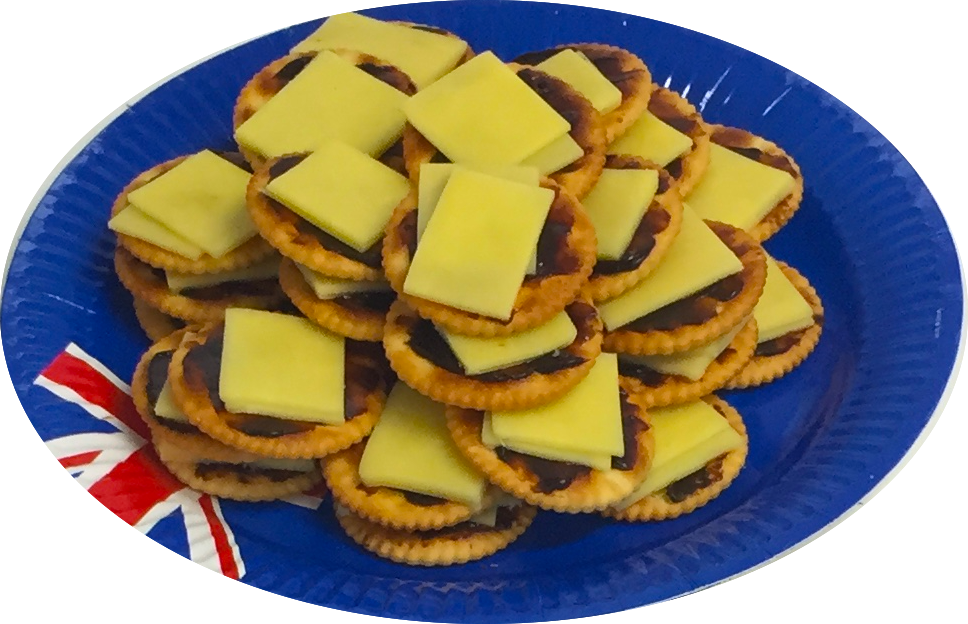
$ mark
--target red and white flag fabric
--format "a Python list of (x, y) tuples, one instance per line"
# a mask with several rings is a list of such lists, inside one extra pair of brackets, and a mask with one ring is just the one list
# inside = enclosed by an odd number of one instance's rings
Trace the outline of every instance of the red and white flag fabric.
[[(245, 574), (245, 565), (231, 528), (224, 518), (218, 499), (191, 489), (175, 479), (163, 466), (149, 441), (149, 430), (137, 413), (130, 394), (130, 387), (101, 363), (72, 343), (41, 372), (34, 382), (64, 400), (80, 407), (95, 418), (110, 424), (117, 430), (110, 432), (82, 432), (47, 440), (46, 444), (58, 460), (92, 496), (127, 523), (146, 534), (161, 520), (180, 510), (183, 519), (188, 543), (188, 556), (192, 561), (232, 578), (239, 579)], [(286, 498), (287, 502), (311, 509), (319, 508), (321, 498), (311, 493)]]

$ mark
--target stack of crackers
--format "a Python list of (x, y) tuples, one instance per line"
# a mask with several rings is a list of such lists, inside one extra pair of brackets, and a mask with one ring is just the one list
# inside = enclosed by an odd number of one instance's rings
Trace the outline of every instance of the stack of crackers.
[(711, 124), (684, 97), (653, 83), (650, 69), (636, 54), (604, 43), (564, 45), (504, 60), (438, 28), (345, 14), (331, 17), (311, 36), (254, 76), (240, 92), (233, 116), (237, 151), (204, 150), (157, 165), (137, 177), (117, 196), (108, 225), (119, 237), (114, 267), (132, 296), (138, 320), (152, 341), (133, 375), (132, 390), (160, 458), (177, 478), (200, 491), (238, 500), (271, 500), (327, 484), (339, 523), (351, 539), (380, 556), (415, 565), (447, 565), (482, 558), (507, 546), (526, 530), (539, 511), (600, 514), (629, 522), (674, 519), (712, 501), (741, 473), (750, 441), (740, 413), (713, 393), (723, 388), (754, 388), (790, 373), (816, 347), (824, 320), (820, 298), (803, 275), (765, 252), (762, 243), (787, 223), (800, 205), (804, 181), (794, 160), (776, 144), (740, 129)]

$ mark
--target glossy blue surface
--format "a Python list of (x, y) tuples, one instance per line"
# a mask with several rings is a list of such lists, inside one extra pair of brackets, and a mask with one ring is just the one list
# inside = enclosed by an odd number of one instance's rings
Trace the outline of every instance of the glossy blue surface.
[[(826, 308), (825, 332), (815, 353), (792, 374), (762, 389), (722, 394), (744, 414), (751, 442), (747, 466), (733, 485), (713, 503), (679, 520), (652, 524), (621, 524), (596, 517), (541, 513), (532, 528), (507, 550), (476, 563), (441, 569), (407, 567), (376, 558), (358, 548), (340, 532), (327, 503), (318, 512), (283, 504), (221, 503), (248, 569), (242, 581), (293, 598), (341, 609), (396, 618), (464, 622), (531, 621), (587, 616), (641, 605), (687, 593), (753, 567), (813, 535), (857, 503), (898, 463), (927, 423), (941, 395), (955, 359), (962, 320), (962, 284), (952, 240), (933, 199), (903, 157), (865, 121), (821, 89), (774, 64), (729, 44), (669, 25), (609, 12), (561, 5), (474, 1), (390, 7), (369, 12), (372, 16), (433, 24), (459, 33), (477, 50), (492, 49), (503, 58), (561, 43), (595, 40), (628, 48), (646, 60), (656, 81), (687, 96), (709, 121), (742, 127), (779, 143), (799, 162), (806, 182), (803, 206), (790, 223), (765, 245), (772, 255), (795, 266), (817, 288)], [(104, 225), (113, 198), (132, 177), (159, 162), (207, 147), (231, 146), (231, 110), (241, 86), (257, 71), (313, 30), (317, 21), (278, 32), (225, 53), (168, 82), (121, 114), (64, 169), (37, 207), (15, 249), (2, 302), (3, 346), (17, 392), (32, 423), (45, 440), (71, 433), (111, 429), (32, 383), (38, 374), (69, 342), (74, 342), (126, 379), (148, 343), (135, 322), (127, 293), (114, 278), (111, 261), (114, 240)], [(165, 521), (148, 535), (178, 553), (188, 553), (182, 524)]]

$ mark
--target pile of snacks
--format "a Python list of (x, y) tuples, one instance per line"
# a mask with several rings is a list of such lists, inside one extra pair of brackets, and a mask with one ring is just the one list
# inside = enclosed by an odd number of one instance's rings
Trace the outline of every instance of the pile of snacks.
[(116, 199), (108, 226), (117, 233), (116, 271), (152, 344), (133, 373), (132, 392), (162, 461), (178, 479), (199, 490), (242, 501), (280, 498), (326, 481), (339, 523), (352, 539), (380, 556), (411, 564), (446, 565), (485, 557), (517, 539), (541, 509), (642, 521), (674, 518), (711, 501), (733, 481), (744, 465), (749, 444), (742, 416), (713, 391), (761, 385), (793, 370), (818, 344), (824, 313), (816, 292), (795, 269), (768, 256), (760, 244), (788, 221), (800, 204), (804, 184), (797, 165), (779, 146), (742, 130), (709, 124), (678, 94), (653, 84), (648, 67), (631, 52), (603, 44), (575, 44), (524, 54), (506, 63), (490, 52), (476, 53), (456, 35), (436, 28), (346, 14), (331, 17), (311, 36), (254, 76), (239, 95), (233, 119), (239, 152), (204, 151), (160, 164), (135, 178)]

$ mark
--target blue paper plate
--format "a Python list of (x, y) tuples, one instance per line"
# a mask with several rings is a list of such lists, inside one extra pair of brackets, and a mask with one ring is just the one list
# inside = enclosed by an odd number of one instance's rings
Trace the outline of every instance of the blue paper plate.
[(823, 529), (867, 495), (904, 456), (931, 418), (951, 373), (961, 336), (962, 283), (953, 242), (935, 202), (904, 158), (866, 122), (826, 92), (769, 61), (718, 40), (650, 20), (585, 8), (520, 2), (470, 1), (390, 7), (367, 12), (375, 17), (435, 24), (464, 36), (476, 50), (492, 49), (503, 58), (561, 43), (596, 40), (628, 48), (646, 60), (656, 81), (687, 96), (709, 121), (746, 128), (781, 144), (799, 163), (807, 183), (802, 207), (788, 226), (766, 244), (770, 253), (798, 268), (815, 286), (827, 307), (824, 334), (815, 353), (792, 374), (762, 389), (723, 394), (744, 415), (751, 441), (748, 463), (736, 482), (713, 503), (681, 519), (655, 524), (622, 524), (589, 515), (541, 513), (531, 529), (509, 549), (479, 562), (439, 570), (407, 567), (376, 558), (356, 547), (338, 528), (329, 505), (310, 496), (260, 505), (220, 501), (182, 489), (163, 473), (146, 447), (122, 383), (148, 344), (132, 315), (130, 297), (114, 277), (111, 258), (115, 238), (104, 227), (110, 204), (129, 179), (161, 161), (205, 148), (231, 146), (231, 110), (242, 84), (318, 26), (318, 21), (277, 32), (226, 52), (168, 81), (125, 110), (65, 166), (36, 206), (12, 255), (2, 302), (3, 347), (16, 390), (31, 421), (61, 463), (101, 502), (164, 546), (251, 585), (300, 600), (345, 610), (404, 619), (471, 622), (538, 621), (601, 614), (674, 597), (734, 576), (784, 552)]

